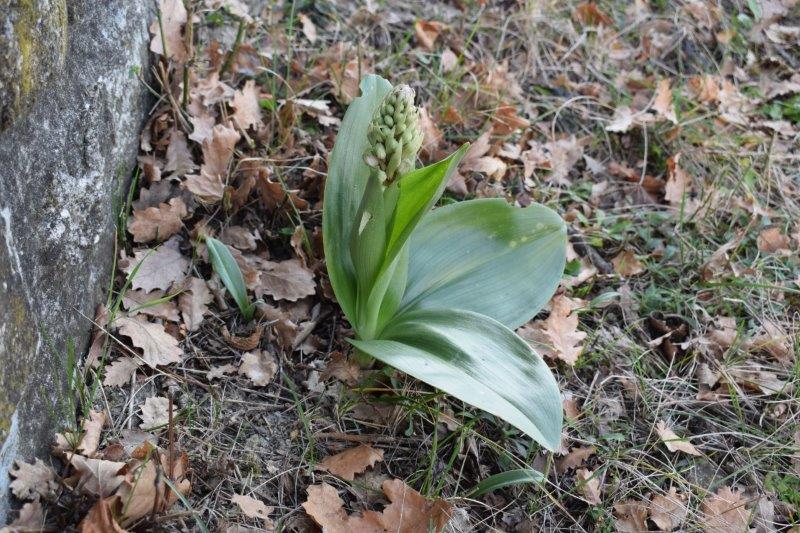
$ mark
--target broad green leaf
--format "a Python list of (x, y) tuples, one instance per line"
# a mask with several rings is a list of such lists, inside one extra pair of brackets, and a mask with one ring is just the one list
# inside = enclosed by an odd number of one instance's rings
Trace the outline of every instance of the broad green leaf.
[(556, 381), (548, 367), (526, 342), (500, 323), (488, 317), (470, 311), (438, 309), (428, 309), (409, 312), (397, 316), (382, 333), (379, 340), (350, 340), (355, 347), (383, 362), (510, 423), (550, 450), (555, 450), (560, 442), (562, 418), (562, 402)]
[(353, 100), (348, 108), (338, 133), (336, 142), (328, 162), (328, 174), (325, 187), (323, 213), (323, 237), (327, 268), (331, 283), (340, 305), (350, 321), (354, 323), (356, 302), (356, 281), (349, 248), (351, 227), (356, 215), (371, 170), (363, 161), (363, 153), (367, 145), (366, 131), (373, 114), (382, 99), (391, 89), (391, 84), (379, 76), (368, 75), (361, 82), (361, 96)]
[(233, 256), (225, 244), (214, 238), (208, 237), (205, 240), (214, 271), (216, 272), (236, 302), (244, 318), (248, 321), (252, 319), (254, 311), (254, 306), (248, 297), (246, 288), (242, 273)]
[(525, 468), (506, 471), (489, 477), (476, 485), (465, 494), (465, 496), (474, 498), (495, 490), (509, 486), (529, 483), (534, 484), (541, 483), (544, 479), (543, 474), (537, 470)]
[(389, 228), (389, 236), (387, 248), (387, 259), (390, 263), (400, 250), (425, 214), (427, 214), (442, 194), (449, 179), (456, 170), (459, 163), (470, 145), (464, 144), (459, 150), (447, 158), (434, 164), (412, 171), (401, 178), (398, 182), (399, 193), (393, 215)]
[(436, 209), (422, 220), (409, 240), (410, 256), (407, 286), (401, 305), (401, 312), (418, 309), (462, 309), (486, 315), (514, 329), (529, 321), (548, 301), (557, 287), (564, 269), (566, 253), (566, 226), (556, 213), (540, 204), (521, 209), (510, 205), (502, 199), (482, 199), (457, 203)]
[(350, 250), (353, 261), (359, 291), (369, 290), (376, 275), (381, 266), (386, 243), (386, 226), (382, 186), (376, 174), (372, 173), (369, 178), (359, 209), (353, 221), (350, 237)]

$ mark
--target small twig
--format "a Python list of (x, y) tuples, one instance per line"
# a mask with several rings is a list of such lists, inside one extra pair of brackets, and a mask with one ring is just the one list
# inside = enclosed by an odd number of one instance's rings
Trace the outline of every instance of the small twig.
[(313, 438), (333, 440), (339, 440), (351, 442), (366, 443), (385, 443), (389, 444), (401, 442), (412, 443), (419, 443), (421, 439), (404, 438), (395, 436), (380, 435), (372, 434), (348, 434), (336, 432), (328, 432), (326, 433), (315, 433)]
[(602, 274), (607, 275), (613, 273), (613, 266), (600, 255), (598, 251), (586, 243), (584, 235), (574, 228), (569, 228), (568, 233), (573, 247), (578, 254), (588, 259), (591, 264)]

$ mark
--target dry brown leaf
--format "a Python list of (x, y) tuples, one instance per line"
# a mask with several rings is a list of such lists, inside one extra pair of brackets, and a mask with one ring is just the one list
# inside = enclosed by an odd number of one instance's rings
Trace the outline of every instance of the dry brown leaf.
[(235, 146), (241, 137), (239, 133), (234, 129), (222, 124), (217, 124), (212, 130), (211, 139), (204, 140), (202, 144), (203, 158), (203, 164), (199, 175), (188, 175), (183, 185), (201, 201), (208, 203), (215, 203), (222, 199), (225, 186), (227, 182), (228, 167), (233, 156)]
[(687, 86), (696, 99), (702, 103), (710, 103), (718, 100), (720, 90), (717, 77), (706, 74), (701, 76), (696, 76), (689, 78)]
[(672, 531), (680, 527), (688, 512), (688, 508), (686, 504), (687, 498), (685, 494), (678, 494), (676, 488), (671, 486), (669, 492), (665, 495), (658, 494), (652, 498), (649, 509), (650, 513), (650, 518), (656, 525), (660, 531)]
[(587, 446), (585, 447), (578, 447), (574, 448), (564, 457), (557, 462), (557, 470), (559, 473), (563, 473), (571, 469), (574, 469), (584, 464), (587, 459), (595, 454), (596, 450), (595, 446)]
[(177, 250), (167, 243), (154, 250), (149, 249), (134, 251), (134, 257), (128, 260), (127, 265), (121, 269), (130, 276), (136, 271), (135, 277), (131, 280), (131, 289), (143, 289), (148, 292), (157, 289), (167, 290), (175, 281), (180, 281), (184, 278), (189, 267), (189, 261)]
[(194, 161), (185, 136), (180, 130), (174, 129), (170, 134), (170, 138), (166, 153), (166, 163), (164, 168), (164, 172), (173, 172), (175, 176), (182, 176), (188, 172), (193, 171), (197, 166)]
[(255, 84), (255, 80), (248, 80), (245, 84), (241, 91), (236, 91), (233, 97), (232, 106), (235, 111), (233, 115), (233, 120), (239, 127), (243, 129), (260, 124), (262, 118), (259, 100), (260, 95), (259, 90)]
[(657, 85), (653, 108), (656, 112), (657, 116), (668, 120), (674, 124), (677, 124), (678, 122), (673, 102), (672, 93), (669, 80), (665, 78), (659, 81), (658, 85)]
[(298, 258), (279, 262), (264, 261), (264, 268), (260, 273), (260, 282), (255, 292), (259, 298), (266, 294), (277, 300), (283, 300), (294, 301), (315, 294), (316, 288), (313, 272), (307, 269)]
[(278, 364), (275, 356), (266, 351), (261, 350), (259, 351), (245, 353), (242, 357), (242, 362), (238, 369), (238, 373), (244, 375), (256, 386), (266, 386), (273, 380), (278, 368)]
[(186, 206), (181, 198), (173, 198), (167, 203), (162, 203), (157, 207), (150, 207), (141, 211), (134, 211), (128, 222), (128, 230), (133, 236), (134, 243), (144, 243), (156, 240), (163, 241), (180, 231), (183, 227), (182, 220), (188, 214)]
[(264, 324), (259, 324), (254, 328), (253, 332), (246, 336), (237, 336), (231, 335), (226, 325), (222, 327), (222, 332), (223, 337), (230, 346), (242, 351), (251, 351), (258, 347), (260, 344), (264, 328)]
[(615, 518), (615, 531), (621, 533), (638, 533), (650, 531), (647, 525), (648, 510), (644, 502), (629, 499), (615, 503), (613, 507), (613, 511)]
[(193, 127), (193, 131), (189, 136), (190, 139), (202, 145), (206, 140), (210, 140), (213, 136), (213, 128), (217, 120), (212, 115), (205, 115), (194, 116), (190, 116), (189, 119)]
[(602, 504), (600, 478), (595, 476), (593, 471), (586, 469), (577, 469), (575, 477), (577, 487), (587, 502), (593, 505), (599, 505)]
[(613, 26), (613, 20), (606, 14), (601, 11), (595, 2), (587, 1), (578, 4), (572, 14), (573, 21), (574, 20), (585, 26), (596, 26), (600, 25)]
[[(178, 62), (185, 62), (188, 57), (188, 51), (185, 45), (182, 30), (188, 19), (188, 15), (182, 0), (160, 0), (159, 7), (161, 21), (156, 20), (150, 26), (150, 32), (153, 36), (150, 45), (150, 50), (157, 54), (163, 55)], [(165, 50), (164, 41), (166, 41), (166, 52)], [(164, 40), (162, 42), (162, 29)]]
[(32, 500), (40, 498), (48, 499), (53, 497), (58, 486), (53, 469), (37, 457), (33, 463), (28, 463), (18, 460), (15, 461), (15, 468), (9, 470), (9, 474), (14, 479), (9, 486), (14, 496), (22, 500)]
[(579, 303), (563, 295), (556, 295), (551, 302), (551, 309), (550, 316), (544, 321), (539, 320), (520, 329), (519, 334), (527, 340), (532, 341), (532, 345), (544, 356), (555, 359), (559, 359), (570, 365), (574, 365), (582, 351), (581, 343), (587, 334), (578, 330), (578, 317), (574, 310)]
[(257, 246), (257, 238), (251, 231), (244, 227), (240, 226), (227, 226), (220, 234), (220, 240), (226, 244), (241, 250), (250, 251), (255, 250)]
[(526, 119), (518, 115), (518, 110), (514, 105), (504, 104), (496, 107), (492, 120), (492, 132), (497, 135), (509, 135), (517, 130), (526, 128), (530, 126), (530, 122)]
[(442, 531), (452, 514), (452, 505), (440, 499), (431, 502), (399, 480), (387, 480), (382, 483), (382, 490), (391, 503), (380, 513), (373, 511), (365, 511), (362, 516), (348, 515), (343, 508), (344, 503), (338, 495), (336, 489), (326, 484), (316, 485), (308, 487), (308, 500), (302, 504), (307, 513), (328, 533), (375, 533), (389, 531), (396, 533), (426, 533), (430, 531)]
[(208, 371), (207, 376), (209, 380), (218, 379), (223, 378), (225, 374), (231, 374), (237, 372), (237, 367), (232, 364), (227, 364), (213, 367)]
[(773, 372), (763, 370), (746, 368), (734, 368), (728, 370), (727, 373), (734, 381), (744, 388), (758, 392), (767, 396), (778, 394), (792, 389), (791, 385), (786, 382), (779, 379), (777, 375)]
[(317, 29), (312, 20), (308, 16), (303, 13), (299, 13), (298, 17), (300, 21), (303, 34), (312, 44), (316, 42), (317, 38)]
[(792, 254), (791, 247), (791, 239), (786, 235), (784, 235), (778, 227), (769, 227), (760, 232), (757, 239), (757, 246), (759, 251), (771, 254), (781, 254), (788, 255)]
[(441, 55), (440, 61), (440, 65), (442, 72), (446, 73), (452, 71), (456, 67), (458, 62), (458, 58), (454, 52), (449, 48), (445, 48)]
[(690, 455), (699, 456), (703, 455), (687, 439), (683, 439), (677, 436), (671, 428), (663, 421), (659, 421), (656, 430), (659, 436), (666, 446), (669, 451), (674, 452), (683, 452)]
[(668, 176), (665, 186), (665, 200), (671, 205), (676, 206), (680, 206), (685, 203), (689, 203), (688, 194), (690, 191), (692, 181), (691, 178), (679, 164), (680, 154), (674, 156), (667, 159)]
[(746, 344), (746, 348), (751, 351), (762, 351), (767, 353), (780, 362), (784, 364), (789, 364), (793, 361), (794, 353), (792, 345), (792, 336), (779, 324), (770, 320), (764, 319), (761, 324), (764, 332), (755, 337)]
[(348, 359), (346, 355), (338, 351), (331, 353), (330, 360), (326, 366), (325, 370), (320, 374), (320, 380), (325, 381), (333, 377), (342, 381), (351, 386), (357, 384), (361, 377), (361, 367), (354, 361)]
[(167, 425), (169, 421), (169, 399), (165, 397), (150, 397), (145, 399), (144, 405), (140, 406), (142, 423), (138, 426), (142, 429), (147, 430)]
[(204, 317), (208, 312), (208, 304), (213, 301), (213, 297), (205, 280), (194, 277), (190, 277), (186, 286), (186, 290), (179, 295), (178, 300), (178, 307), (181, 312), (184, 323), (190, 332), (196, 331), (202, 322)]
[(423, 134), (423, 138), (421, 150), (422, 154), (429, 158), (433, 157), (436, 153), (443, 139), (443, 134), (439, 129), (425, 107), (420, 107), (419, 112), (419, 123)]
[[(128, 526), (143, 517), (156, 512), (162, 512), (173, 506), (179, 499), (178, 495), (165, 481), (165, 477), (170, 479), (181, 495), (186, 496), (191, 492), (191, 484), (186, 477), (188, 469), (188, 457), (186, 453), (175, 454), (170, 462), (169, 453), (159, 450), (160, 466), (155, 458), (155, 454), (151, 453), (154, 447), (148, 440), (133, 452), (133, 456), (141, 460), (131, 460), (124, 470), (125, 478), (117, 492), (123, 503), (124, 514), (121, 518), (122, 526)], [(118, 515), (123, 515), (121, 511)]]
[(127, 311), (128, 316), (135, 316), (140, 313), (146, 315), (174, 322), (178, 322), (180, 319), (177, 306), (173, 300), (166, 300), (155, 303), (157, 301), (163, 299), (166, 293), (161, 290), (155, 290), (148, 292), (141, 289), (134, 290), (130, 289), (124, 294), (122, 305)]
[(701, 508), (702, 515), (701, 522), (706, 533), (722, 533), (745, 532), (749, 530), (750, 514), (746, 507), (747, 500), (744, 499), (741, 493), (732, 491), (730, 487), (725, 486), (718, 489), (716, 493), (710, 493), (702, 503)]
[(102, 430), (106, 422), (106, 415), (104, 411), (99, 411), (89, 410), (89, 417), (84, 419), (82, 423), (83, 434), (81, 440), (76, 449), (77, 452), (88, 457), (94, 455), (98, 448), (100, 443)]
[(179, 345), (179, 341), (167, 333), (163, 325), (147, 322), (138, 317), (118, 317), (113, 325), (119, 328), (119, 333), (130, 338), (133, 346), (142, 349), (142, 359), (150, 368), (155, 368), (160, 365), (166, 365), (180, 362), (184, 352)]
[(98, 497), (107, 497), (114, 493), (125, 477), (119, 473), (126, 466), (125, 463), (89, 458), (75, 454), (69, 457), (70, 463), (75, 470), (75, 474), (69, 481), (77, 488), (88, 494)]
[(415, 33), (417, 40), (422, 47), (429, 51), (433, 50), (435, 46), (435, 43), (441, 33), (446, 27), (443, 23), (435, 21), (429, 21), (417, 20), (414, 25)]
[(383, 450), (373, 448), (368, 445), (361, 445), (356, 447), (345, 450), (335, 455), (327, 457), (316, 465), (318, 468), (329, 472), (345, 480), (350, 481), (354, 480), (354, 475), (362, 473), (368, 468), (374, 466), (375, 463), (383, 460)]
[(625, 250), (621, 252), (611, 260), (615, 271), (622, 277), (628, 277), (639, 274), (645, 271), (644, 265), (638, 260), (632, 250)]
[(139, 366), (139, 362), (135, 359), (131, 357), (123, 357), (115, 361), (105, 367), (105, 376), (103, 382), (104, 386), (115, 387), (121, 387), (131, 382), (131, 377)]
[(78, 528), (81, 533), (125, 533), (125, 531), (116, 521), (114, 517), (120, 513), (122, 505), (119, 497), (115, 495), (111, 497), (99, 499), (92, 507), (80, 523)]
[(273, 512), (274, 508), (268, 506), (262, 501), (246, 495), (234, 494), (230, 502), (237, 504), (241, 511), (249, 518), (257, 518), (263, 520), (265, 528), (270, 528), (274, 526), (268, 515)]
[(40, 502), (38, 499), (32, 502), (25, 503), (20, 510), (19, 516), (6, 527), (0, 528), (0, 533), (17, 533), (43, 531), (46, 530), (43, 510)]

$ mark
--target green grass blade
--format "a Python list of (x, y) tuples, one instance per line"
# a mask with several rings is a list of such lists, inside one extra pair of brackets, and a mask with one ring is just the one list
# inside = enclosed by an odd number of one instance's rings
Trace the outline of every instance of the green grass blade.
[(508, 486), (523, 484), (540, 484), (544, 479), (543, 474), (536, 470), (527, 468), (511, 470), (490, 476), (476, 485), (464, 494), (465, 497), (478, 497), (486, 493)]

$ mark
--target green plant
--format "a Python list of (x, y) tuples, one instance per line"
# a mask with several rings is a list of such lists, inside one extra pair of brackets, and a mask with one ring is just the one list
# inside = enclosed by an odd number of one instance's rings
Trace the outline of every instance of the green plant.
[(562, 419), (561, 399), (556, 381), (545, 363), (513, 330), (530, 320), (554, 293), (565, 267), (566, 229), (562, 219), (544, 205), (516, 208), (497, 198), (459, 202), (431, 211), (468, 148), (467, 144), (441, 162), (419, 169), (413, 168), (422, 139), (412, 90), (404, 86), (393, 88), (385, 79), (372, 75), (361, 80), (362, 95), (349, 105), (331, 155), (323, 208), (324, 245), (329, 276), (339, 304), (357, 334), (350, 341), (361, 364), (369, 364), (373, 357), (509, 422), (552, 451), (559, 445)]
[(241, 271), (233, 256), (225, 245), (221, 241), (208, 236), (205, 240), (213, 268), (235, 300), (245, 320), (249, 322), (252, 318), (255, 310), (255, 305), (249, 299), (243, 276)]

